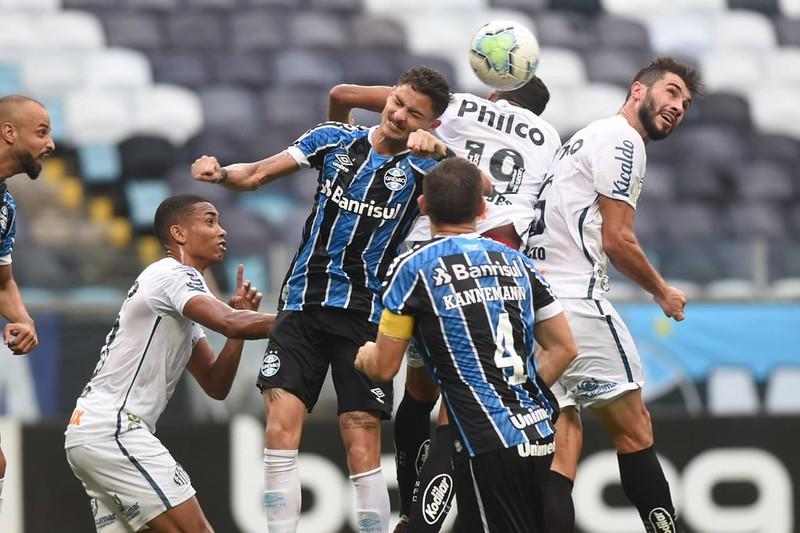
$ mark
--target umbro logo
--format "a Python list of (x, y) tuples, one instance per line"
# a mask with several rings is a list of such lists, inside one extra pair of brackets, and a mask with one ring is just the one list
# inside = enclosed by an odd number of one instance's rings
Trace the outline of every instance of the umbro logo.
[(355, 163), (352, 160), (347, 154), (337, 153), (334, 157), (334, 161), (331, 163), (333, 167), (342, 172), (349, 172)]
[(382, 404), (384, 403), (383, 397), (384, 399), (385, 395), (385, 394), (381, 388), (377, 387), (370, 389), (370, 392), (375, 396), (376, 400)]

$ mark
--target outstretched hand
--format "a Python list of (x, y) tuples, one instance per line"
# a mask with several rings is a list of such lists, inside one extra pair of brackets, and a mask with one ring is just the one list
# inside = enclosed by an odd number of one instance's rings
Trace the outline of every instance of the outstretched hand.
[(217, 183), (222, 180), (222, 174), (221, 167), (216, 157), (212, 156), (203, 155), (194, 162), (191, 167), (191, 172), (193, 179), (206, 182)]
[(244, 266), (240, 263), (237, 268), (236, 287), (236, 292), (229, 301), (229, 305), (235, 309), (257, 311), (260, 305), (262, 298), (262, 293), (258, 291), (256, 287), (252, 285), (250, 280), (243, 280), (243, 274)]

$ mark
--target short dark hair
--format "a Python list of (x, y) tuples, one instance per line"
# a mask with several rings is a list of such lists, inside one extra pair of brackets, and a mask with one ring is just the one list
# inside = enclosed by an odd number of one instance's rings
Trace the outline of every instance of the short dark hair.
[(404, 73), (398, 80), (396, 86), (409, 85), (416, 91), (428, 96), (431, 100), (433, 109), (437, 118), (444, 112), (450, 103), (452, 98), (449, 84), (442, 74), (432, 68), (425, 66), (420, 66), (411, 69)]
[(169, 197), (162, 201), (156, 211), (154, 218), (154, 231), (159, 241), (164, 248), (168, 247), (171, 242), (170, 227), (181, 222), (181, 220), (191, 212), (196, 204), (209, 202), (206, 198), (192, 194), (183, 194)]
[(423, 183), (423, 191), (427, 213), (433, 223), (457, 224), (472, 221), (479, 215), (480, 203), (483, 192), (483, 181), (480, 170), (476, 166), (465, 159), (457, 157), (450, 157), (437, 164), (425, 177)]
[(531, 80), (521, 87), (513, 90), (505, 91), (496, 91), (497, 97), (510, 101), (539, 115), (544, 111), (550, 98), (549, 90), (542, 80), (538, 76), (534, 76)]
[[(691, 95), (702, 95), (703, 89), (701, 75), (693, 66), (668, 56), (659, 56), (635, 75), (633, 82), (639, 82), (646, 86), (650, 87), (667, 73), (673, 73), (680, 77), (686, 85)], [(630, 97), (630, 89), (627, 96)]]

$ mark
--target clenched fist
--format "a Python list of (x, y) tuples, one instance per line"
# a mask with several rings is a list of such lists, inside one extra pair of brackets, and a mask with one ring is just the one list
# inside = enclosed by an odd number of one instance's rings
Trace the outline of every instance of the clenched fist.
[(191, 172), (193, 179), (206, 182), (215, 183), (219, 183), (223, 177), (222, 169), (216, 157), (212, 156), (203, 155), (194, 162), (191, 167)]

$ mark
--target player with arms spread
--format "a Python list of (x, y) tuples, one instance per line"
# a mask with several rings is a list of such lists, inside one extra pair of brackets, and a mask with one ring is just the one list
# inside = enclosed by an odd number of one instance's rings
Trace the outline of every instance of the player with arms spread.
[(271, 332), (258, 381), (267, 414), (265, 468), (267, 523), (271, 533), (294, 532), (298, 526), (302, 494), (296, 465), (304, 418), (314, 407), (330, 365), (337, 394), (340, 429), (355, 490), (359, 532), (387, 532), (389, 525), (390, 506), (387, 486), (380, 467), (380, 420), (389, 418), (392, 407), (391, 383), (372, 382), (352, 366), (358, 349), (364, 342), (375, 338), (381, 307), (379, 299), (380, 283), (419, 214), (416, 199), (421, 193), (423, 177), (447, 152), (446, 145), (431, 134), (450, 101), (449, 85), (437, 71), (421, 66), (401, 75), (377, 127), (366, 128), (330, 121), (308, 130), (287, 150), (256, 163), (220, 167), (216, 158), (203, 156), (191, 166), (194, 179), (219, 183), (235, 190), (250, 190), (309, 165), (320, 171), (315, 204), (303, 230), (302, 241), (284, 282), (277, 322)]
[[(491, 181), (492, 193), (486, 198), (487, 210), (477, 221), (477, 232), (518, 249), (536, 214), (534, 204), (546, 171), (561, 143), (559, 135), (553, 126), (539, 116), (544, 110), (549, 99), (549, 91), (541, 79), (534, 77), (530, 82), (513, 91), (494, 91), (484, 98), (468, 93), (457, 93), (441, 118), (441, 124), (434, 133), (458, 154), (478, 166)], [(425, 502), (417, 492), (440, 474), (450, 472), (450, 430), (444, 407), (440, 410), (436, 438), (431, 445), (429, 437), (429, 416), (439, 396), (438, 388), (432, 381), (412, 343), (407, 358), (406, 389), (395, 418), (394, 429), (401, 522), (396, 531), (401, 531), (409, 523), (415, 531), (438, 532), (446, 516), (449, 500), (441, 507), (445, 510), (433, 520), (422, 515)], [(339, 85), (330, 90), (329, 117), (334, 120), (352, 121), (351, 108), (359, 108), (380, 111), (386, 103), (392, 87), (376, 86)], [(429, 240), (430, 226), (427, 216), (421, 216), (408, 238), (410, 243)]]
[[(7, 189), (7, 179), (24, 171), (31, 179), (36, 179), (40, 174), (43, 162), (56, 148), (52, 139), (49, 114), (42, 104), (26, 96), (12, 95), (0, 98), (0, 190), (0, 314), (8, 321), (3, 330), (3, 342), (16, 355), (27, 354), (37, 346), (38, 340), (34, 323), (25, 306), (12, 272), (12, 251), (14, 247), (16, 230), (16, 204)], [(0, 448), (0, 509), (2, 505), (2, 490), (6, 467), (5, 457)]]
[[(155, 213), (154, 230), (167, 256), (145, 268), (131, 287), (104, 345), (92, 376), (78, 399), (65, 434), (65, 445), (68, 462), (90, 497), (96, 529), (105, 533), (134, 531), (177, 532), (212, 532), (198, 502), (188, 475), (154, 434), (157, 422), (173, 392), (186, 367), (209, 396), (222, 400), (228, 395), (240, 361), (244, 339), (265, 338), (276, 316), (256, 312), (262, 295), (243, 278), (243, 267), (239, 265), (236, 292), (227, 306), (210, 293), (202, 276), (205, 269), (224, 259), (226, 232), (220, 225), (216, 208), (202, 197), (183, 194), (165, 199)], [(229, 337), (218, 356), (213, 351), (201, 325)]]
[[(576, 350), (562, 308), (530, 261), (523, 254), (477, 233), (475, 219), (485, 209), (479, 171), (465, 160), (454, 158), (439, 164), (425, 182), (419, 208), (430, 217), (433, 240), (418, 244), (395, 260), (384, 284), (383, 297), (384, 308), (376, 343), (367, 343), (359, 352), (355, 366), (377, 380), (388, 380), (398, 371), (412, 333), (427, 367), (440, 387), (450, 418), (457, 429), (453, 460), (467, 460), (469, 468), (459, 469), (455, 485), (459, 504), (460, 532), (543, 533), (545, 487), (554, 448), (551, 405), (542, 386), (529, 376), (538, 370), (544, 381), (552, 384), (575, 356)], [(442, 494), (453, 489), (444, 482), (437, 487)], [(534, 338), (542, 347), (534, 359)]]
[(646, 165), (645, 143), (665, 138), (679, 125), (700, 87), (700, 77), (691, 67), (669, 57), (658, 58), (636, 74), (627, 99), (617, 116), (596, 121), (576, 133), (560, 150), (542, 187), (539, 202), (544, 212), (529, 241), (527, 251), (560, 296), (580, 353), (553, 389), (561, 407), (549, 500), (548, 532), (556, 533), (574, 531), (574, 513), (570, 494), (582, 445), (579, 407), (588, 407), (611, 437), (618, 454), (621, 480), (624, 492), (638, 510), (648, 532), (676, 531), (674, 510), (667, 482), (656, 455), (650, 416), (642, 400), (643, 374), (639, 356), (628, 328), (603, 294), (608, 290), (607, 259), (623, 274), (651, 293), (667, 317), (683, 321), (686, 298), (681, 291), (668, 285), (648, 260), (638, 242), (633, 227), (637, 203), (642, 187)]

